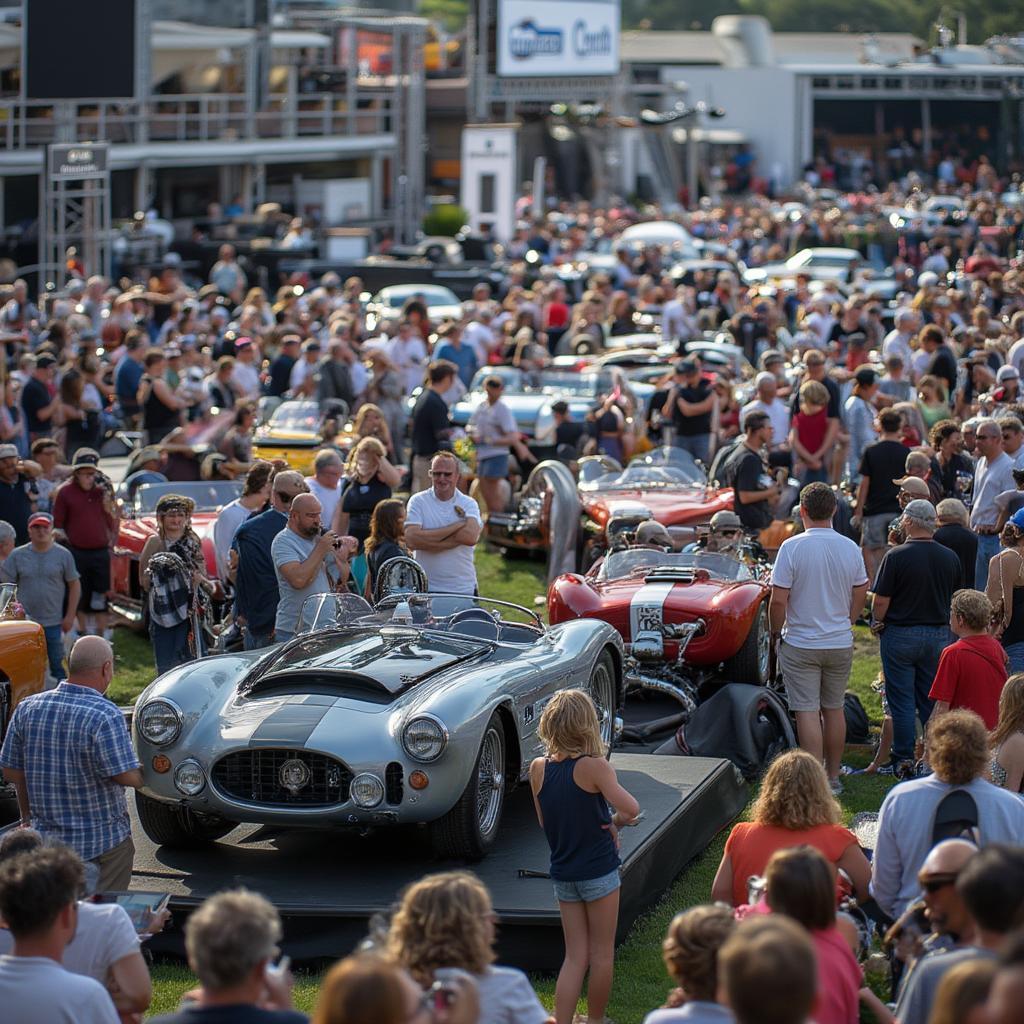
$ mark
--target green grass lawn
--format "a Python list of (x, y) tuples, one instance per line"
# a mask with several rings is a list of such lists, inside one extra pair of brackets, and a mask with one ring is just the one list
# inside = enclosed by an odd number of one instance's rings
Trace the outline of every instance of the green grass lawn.
[[(680, 876), (658, 904), (635, 925), (617, 952), (615, 984), (608, 1016), (618, 1024), (638, 1024), (649, 1010), (661, 1005), (670, 986), (661, 963), (660, 946), (670, 919), (680, 910), (706, 901), (725, 842), (724, 831)], [(545, 565), (538, 561), (511, 559), (480, 549), (476, 557), (480, 593), (493, 598), (512, 601), (537, 611), (534, 598), (545, 596)], [(147, 639), (122, 628), (114, 634), (118, 668), (109, 694), (120, 704), (129, 704), (154, 675), (152, 651)], [(855, 659), (849, 688), (861, 698), (876, 731), (881, 719), (880, 700), (870, 686), (879, 671), (878, 645), (866, 629), (858, 627), (855, 642)], [(161, 964), (154, 969), (154, 998), (151, 1014), (173, 1011), (182, 993), (195, 985), (195, 980), (184, 966)], [(846, 821), (861, 810), (877, 810), (889, 783), (876, 777), (856, 776), (847, 779), (841, 801)], [(320, 975), (298, 974), (294, 1000), (299, 1008), (310, 1013), (315, 1003)], [(550, 976), (535, 976), (533, 982), (545, 1006), (553, 1007), (554, 979)], [(871, 759), (868, 748), (850, 748), (848, 761), (861, 767)]]

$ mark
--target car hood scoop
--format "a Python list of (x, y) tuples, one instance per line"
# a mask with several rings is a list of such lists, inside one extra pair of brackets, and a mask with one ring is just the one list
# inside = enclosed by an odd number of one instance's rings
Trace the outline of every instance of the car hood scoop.
[(453, 666), (471, 659), (490, 649), (490, 645), (473, 639), (411, 628), (386, 626), (382, 628), (345, 628), (308, 634), (291, 641), (268, 663), (261, 663), (257, 672), (241, 686), (242, 694), (252, 697), (291, 692), (312, 692), (357, 697), (376, 702), (386, 702), (409, 688)]

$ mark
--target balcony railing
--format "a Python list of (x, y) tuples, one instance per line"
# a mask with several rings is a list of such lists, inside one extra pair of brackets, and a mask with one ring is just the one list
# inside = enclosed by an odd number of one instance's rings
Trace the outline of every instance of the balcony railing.
[(339, 136), (372, 134), (391, 131), (391, 98), (385, 90), (358, 91), (352, 107), (345, 92), (306, 94), (273, 94), (264, 109), (252, 110), (245, 95), (221, 93), (153, 96), (140, 105), (131, 101), (79, 100), (59, 105), (49, 101), (0, 100), (0, 150), (25, 150), (56, 142), (103, 141), (119, 144), (298, 138), (312, 136)]

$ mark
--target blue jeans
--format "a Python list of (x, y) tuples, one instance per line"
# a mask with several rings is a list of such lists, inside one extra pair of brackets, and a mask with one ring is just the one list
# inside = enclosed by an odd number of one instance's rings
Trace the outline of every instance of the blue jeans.
[(65, 679), (66, 675), (63, 665), (64, 652), (62, 626), (58, 624), (53, 626), (44, 626), (43, 630), (46, 643), (50, 674), (59, 681)]
[(150, 633), (154, 651), (157, 673), (162, 674), (194, 659), (188, 645), (189, 620), (187, 619), (173, 627), (164, 627), (152, 622), (150, 624)]
[(1008, 673), (1012, 675), (1017, 673), (1024, 672), (1024, 641), (1011, 644), (1005, 647), (1005, 651), (1008, 658)]
[(828, 482), (828, 470), (824, 465), (818, 468), (804, 467), (801, 472), (800, 479), (801, 487), (813, 482)]
[(289, 632), (278, 630), (276, 630), (273, 643), (284, 643), (294, 638), (296, 634), (293, 632)]
[(676, 434), (673, 442), (673, 446), (689, 452), (695, 460), (701, 461), (705, 466), (709, 465), (711, 434), (683, 435)]
[(915, 715), (920, 718), (923, 727), (927, 722), (933, 706), (928, 696), (936, 671), (941, 652), (952, 640), (948, 626), (909, 626), (887, 625), (881, 634), (880, 649), (882, 665), (885, 678), (885, 694), (893, 721), (894, 736), (891, 756), (898, 761), (913, 758), (915, 740)]
[(1000, 552), (1000, 542), (998, 534), (979, 534), (976, 559), (975, 580), (975, 590), (984, 591), (987, 583), (990, 559)]
[(246, 626), (243, 632), (243, 650), (250, 651), (261, 649), (270, 646), (273, 642), (273, 629), (265, 633), (254, 633)]

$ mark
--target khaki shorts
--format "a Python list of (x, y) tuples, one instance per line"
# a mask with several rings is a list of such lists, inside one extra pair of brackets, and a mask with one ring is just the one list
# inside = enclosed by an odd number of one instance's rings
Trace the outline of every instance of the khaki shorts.
[(429, 475), (431, 461), (431, 457), (425, 456), (414, 456), (412, 462), (412, 478), (410, 494), (418, 493), (427, 489), (431, 486), (431, 479)]
[(779, 649), (779, 661), (786, 689), (790, 709), (795, 712), (842, 709), (852, 666), (853, 646), (840, 649), (806, 649), (795, 647), (783, 640)]
[(889, 524), (899, 516), (889, 513), (883, 513), (875, 515), (864, 517), (862, 521), (862, 528), (861, 547), (871, 549), (879, 549), (887, 547), (888, 541), (888, 532)]

